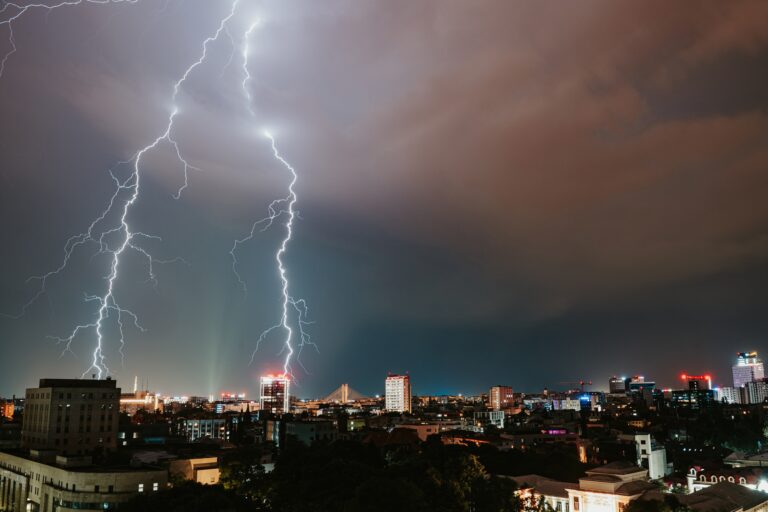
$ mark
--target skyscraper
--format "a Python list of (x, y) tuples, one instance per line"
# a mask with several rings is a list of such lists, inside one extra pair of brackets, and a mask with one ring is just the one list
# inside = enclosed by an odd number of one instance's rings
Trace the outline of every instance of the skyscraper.
[(393, 412), (411, 412), (411, 387), (409, 375), (400, 376), (402, 375), (389, 374), (386, 379), (385, 384), (385, 410)]
[(490, 388), (489, 397), (489, 406), (492, 410), (497, 411), (511, 407), (514, 403), (513, 396), (513, 389), (509, 386), (498, 385)]
[(757, 352), (743, 352), (737, 354), (737, 360), (736, 365), (732, 367), (733, 381), (735, 388), (745, 387), (746, 383), (762, 379), (764, 378), (764, 369), (762, 360), (758, 357)]
[(290, 383), (288, 376), (284, 375), (275, 376), (269, 375), (260, 377), (260, 398), (259, 403), (261, 411), (268, 412), (274, 414), (281, 415), (289, 411), (290, 405), (289, 385)]

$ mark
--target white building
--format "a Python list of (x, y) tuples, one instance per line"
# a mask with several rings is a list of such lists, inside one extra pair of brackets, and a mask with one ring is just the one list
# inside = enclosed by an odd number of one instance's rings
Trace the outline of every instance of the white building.
[(77, 510), (96, 511), (113, 510), (121, 503), (129, 500), (138, 493), (156, 492), (168, 486), (168, 475), (166, 470), (136, 470), (127, 467), (109, 471), (98, 468), (81, 467), (73, 468), (67, 467), (74, 459), (62, 456), (56, 456), (51, 460), (41, 461), (0, 452), (0, 510), (17, 511), (55, 511)]
[(720, 402), (724, 402), (730, 404), (738, 404), (742, 403), (743, 388), (727, 387), (721, 387), (719, 388), (715, 388), (715, 397), (716, 401)]
[(411, 412), (411, 387), (409, 375), (404, 376), (391, 374), (386, 378), (385, 385), (385, 410), (389, 412)]
[(635, 434), (634, 439), (636, 446), (638, 466), (642, 467), (648, 470), (648, 475), (651, 480), (656, 480), (664, 477), (668, 473), (667, 466), (666, 451), (664, 447), (656, 444), (649, 433)]
[(749, 382), (765, 378), (764, 369), (762, 360), (758, 357), (757, 352), (742, 352), (737, 355), (737, 360), (736, 365), (732, 367), (733, 381), (734, 388), (739, 388), (743, 387)]
[(657, 487), (648, 481), (648, 471), (633, 464), (621, 461), (608, 464), (586, 472), (586, 476), (579, 479), (578, 487), (571, 486), (567, 490), (569, 497), (569, 504), (571, 512), (623, 512), (629, 502), (637, 498), (645, 492)]
[(768, 397), (768, 383), (764, 378), (746, 383), (744, 387), (744, 394), (746, 399), (746, 403), (753, 404), (764, 403)]
[(531, 509), (536, 509), (541, 499), (556, 512), (622, 512), (630, 501), (639, 497), (646, 492), (656, 489), (656, 486), (648, 481), (646, 470), (627, 462), (614, 462), (591, 470), (575, 484), (567, 482), (560, 482), (536, 475), (529, 475), (511, 478), (517, 482), (520, 495)]

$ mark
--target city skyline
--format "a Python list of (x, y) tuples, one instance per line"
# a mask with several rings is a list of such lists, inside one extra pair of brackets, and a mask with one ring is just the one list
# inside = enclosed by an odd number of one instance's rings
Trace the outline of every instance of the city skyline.
[[(180, 92), (177, 141), (196, 169), (182, 169), (169, 148), (147, 156), (142, 194), (130, 216), (137, 229), (163, 238), (145, 240), (159, 259), (185, 261), (156, 267), (157, 284), (149, 282), (142, 258), (126, 259), (118, 285), (120, 304), (136, 311), (145, 330), (127, 328), (123, 348), (114, 330), (105, 330), (111, 374), (123, 384), (143, 375), (155, 390), (209, 394), (232, 388), (256, 395), (260, 375), (282, 371), (281, 343), (267, 339), (248, 363), (262, 333), (280, 317), (280, 281), (273, 258), (284, 234), (278, 230), (260, 233), (240, 249), (238, 270), (250, 285), (244, 295), (232, 266), (230, 250), (288, 184), (260, 129), (270, 128), (285, 159), (302, 172), (295, 190), (302, 197), (286, 262), (294, 296), (308, 299), (310, 330), (319, 351), (304, 350), (292, 389), (299, 396), (320, 397), (346, 382), (363, 393), (383, 392), (382, 374), (410, 372), (414, 394), (479, 393), (498, 383), (522, 390), (567, 387), (560, 382), (586, 380), (606, 388), (610, 376), (644, 374), (665, 388), (680, 384), (679, 374), (711, 374), (718, 385), (729, 383), (736, 352), (768, 353), (766, 206), (768, 43), (759, 20), (768, 16), (764, 2), (709, 4), (700, 9), (660, 2), (649, 7), (589, 3), (541, 9), (507, 2), (452, 2), (310, 6), (299, 2), (249, 3), (232, 18), (233, 47), (223, 36)], [(57, 267), (68, 237), (83, 230), (109, 199), (113, 183), (107, 170), (155, 138), (168, 119), (172, 87), (228, 12), (231, 5), (189, 0), (158, 9), (146, 2), (83, 6), (23, 17), (13, 26), (17, 51), (8, 57), (0, 83), (0, 235), (3, 239), (0, 308), (2, 355), (0, 393), (20, 394), (40, 376), (70, 378), (89, 373), (94, 333), (77, 336), (68, 352), (54, 340), (93, 316), (87, 297), (104, 293), (103, 261), (81, 252), (20, 319), (14, 319), (36, 291), (28, 279)], [(244, 97), (241, 52), (248, 58), (251, 116)], [(243, 35), (257, 16), (261, 21), (245, 53)]]

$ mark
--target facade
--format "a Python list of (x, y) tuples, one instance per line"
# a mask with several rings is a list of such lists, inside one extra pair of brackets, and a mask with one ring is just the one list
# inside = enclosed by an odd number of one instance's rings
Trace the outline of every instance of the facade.
[(125, 393), (120, 395), (119, 405), (120, 411), (131, 416), (135, 415), (139, 410), (150, 412), (162, 411), (164, 407), (164, 403), (159, 398), (156, 394), (145, 391), (135, 391), (131, 393)]
[(656, 486), (648, 481), (647, 471), (633, 464), (625, 462), (615, 462), (605, 466), (599, 467), (586, 472), (586, 476), (579, 479), (578, 487), (571, 485), (567, 490), (569, 498), (569, 507), (571, 512), (623, 512), (630, 501), (639, 497), (645, 492), (656, 488)]
[(490, 388), (489, 397), (489, 406), (492, 410), (497, 411), (512, 407), (514, 403), (512, 387), (508, 386), (497, 385)]
[(693, 375), (683, 374), (682, 378), (687, 384), (688, 389), (692, 391), (707, 390), (712, 388), (711, 384), (712, 380), (710, 375)]
[(295, 437), (299, 441), (306, 445), (310, 445), (317, 441), (324, 441), (331, 442), (336, 440), (338, 436), (338, 431), (333, 421), (321, 420), (319, 421), (296, 421), (286, 423), (286, 435)]
[(743, 387), (749, 382), (765, 378), (764, 371), (763, 362), (758, 356), (757, 352), (743, 352), (737, 354), (737, 358), (736, 365), (732, 366), (733, 384), (734, 389)]
[(740, 485), (750, 489), (768, 492), (768, 475), (763, 472), (762, 468), (749, 467), (735, 468), (722, 468), (715, 470), (706, 469), (700, 466), (693, 466), (689, 470), (686, 476), (688, 492), (693, 493), (717, 484), (721, 482), (728, 482)]
[(284, 375), (280, 376), (273, 376), (262, 376), (260, 379), (260, 392), (259, 409), (264, 412), (281, 415), (290, 411), (290, 381), (288, 377)]
[(229, 440), (230, 432), (225, 418), (194, 418), (192, 419), (181, 419), (177, 421), (177, 432), (189, 442), (195, 442), (203, 439), (218, 440)]
[(0, 416), (9, 420), (13, 419), (14, 414), (15, 410), (15, 406), (14, 401), (5, 401), (0, 403)]
[(730, 404), (740, 404), (745, 402), (744, 393), (744, 388), (726, 387), (721, 387), (716, 389), (716, 397), (715, 397), (718, 402), (724, 402)]
[(745, 403), (756, 404), (765, 402), (768, 397), (768, 379), (760, 379), (745, 383), (744, 389)]
[(670, 403), (674, 407), (680, 407), (694, 409), (699, 409), (707, 407), (711, 405), (715, 402), (715, 395), (713, 390), (678, 390), (672, 392)]
[(385, 383), (385, 410), (389, 412), (411, 412), (411, 390), (410, 377), (407, 375), (397, 375), (391, 374), (387, 376)]
[(63, 379), (41, 379), (38, 388), (30, 388), (26, 390), (25, 410), (22, 426), (21, 447), (36, 450), (51, 450), (63, 455), (84, 455), (97, 450), (112, 451), (116, 449), (117, 443), (118, 418), (120, 389), (116, 387), (116, 381), (108, 378), (105, 380)]
[(43, 512), (78, 510), (103, 511), (116, 509), (118, 504), (129, 500), (138, 493), (159, 491), (168, 485), (167, 471), (163, 470), (147, 469), (135, 470), (127, 468), (104, 470), (90, 470), (86, 468), (70, 469), (57, 464), (67, 459), (59, 456), (56, 464), (35, 460), (0, 452), (0, 510)]
[(612, 394), (622, 394), (626, 393), (627, 389), (627, 384), (626, 379), (613, 376), (609, 381), (609, 392)]
[(648, 475), (651, 480), (656, 480), (664, 477), (667, 473), (667, 466), (666, 451), (664, 447), (656, 444), (650, 434), (644, 433), (634, 435), (637, 452), (637, 464), (648, 471)]
[(486, 427), (492, 426), (500, 429), (504, 429), (504, 423), (505, 415), (504, 411), (498, 410), (494, 411), (478, 411), (473, 413), (473, 422), (474, 430), (481, 432), (485, 432)]

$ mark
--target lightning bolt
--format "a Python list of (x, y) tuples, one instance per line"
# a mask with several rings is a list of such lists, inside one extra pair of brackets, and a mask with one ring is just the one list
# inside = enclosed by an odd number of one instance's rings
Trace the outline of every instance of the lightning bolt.
[[(308, 319), (308, 307), (305, 300), (294, 298), (291, 293), (288, 273), (284, 259), (293, 236), (294, 221), (298, 215), (295, 209), (298, 198), (295, 189), (298, 179), (298, 174), (295, 169), (278, 151), (275, 139), (269, 131), (263, 131), (264, 136), (269, 140), (273, 156), (289, 173), (291, 178), (289, 183), (287, 196), (273, 200), (268, 207), (268, 215), (252, 224), (250, 231), (247, 235), (235, 241), (230, 251), (233, 271), (243, 292), (247, 294), (247, 284), (238, 271), (237, 249), (243, 244), (253, 239), (258, 229), (262, 232), (270, 228), (278, 218), (285, 216), (285, 234), (275, 254), (275, 260), (281, 284), (281, 316), (279, 322), (264, 330), (258, 338), (251, 359), (252, 363), (261, 344), (274, 330), (281, 329), (285, 333), (281, 353), (285, 353), (283, 368), (283, 376), (294, 378), (291, 363), (294, 353), (299, 364), (306, 370), (300, 360), (301, 351), (308, 345), (317, 348), (305, 328), (312, 323)], [(249, 114), (254, 115), (251, 105), (251, 96), (248, 86), (251, 76), (248, 66), (250, 36), (260, 22), (256, 21), (245, 31), (242, 58), (243, 79), (241, 86), (248, 105)]]
[[(128, 221), (129, 214), (139, 197), (142, 158), (163, 144), (170, 145), (183, 168), (184, 180), (172, 198), (179, 199), (189, 183), (188, 176), (190, 170), (197, 169), (184, 157), (179, 145), (173, 135), (174, 124), (179, 111), (177, 100), (182, 87), (192, 72), (206, 60), (209, 46), (218, 39), (235, 13), (239, 0), (234, 0), (228, 14), (220, 20), (217, 30), (203, 41), (201, 56), (185, 69), (184, 73), (174, 84), (171, 99), (172, 108), (163, 132), (150, 143), (139, 150), (127, 161), (119, 162), (118, 166), (130, 164), (130, 173), (126, 179), (118, 178), (113, 167), (109, 172), (115, 184), (115, 190), (104, 210), (94, 219), (85, 231), (69, 238), (64, 245), (64, 255), (58, 267), (44, 274), (28, 279), (39, 283), (37, 291), (14, 318), (22, 317), (33, 303), (45, 293), (48, 281), (66, 269), (76, 249), (87, 244), (97, 244), (98, 250), (92, 257), (105, 254), (109, 256), (109, 272), (105, 277), (106, 289), (102, 295), (86, 295), (85, 302), (95, 302), (98, 306), (94, 321), (77, 325), (64, 337), (51, 337), (64, 346), (62, 353), (71, 352), (72, 343), (83, 332), (93, 330), (97, 338), (90, 365), (83, 373), (83, 378), (93, 370), (99, 378), (110, 373), (104, 352), (104, 324), (114, 314), (118, 334), (119, 350), (122, 357), (125, 342), (123, 318), (128, 317), (135, 328), (144, 332), (136, 314), (120, 305), (116, 299), (115, 292), (123, 254), (131, 250), (147, 260), (149, 280), (156, 284), (154, 265), (182, 261), (179, 257), (172, 260), (157, 260), (140, 244), (140, 240), (162, 240), (157, 236), (133, 230)], [(54, 9), (58, 7), (88, 3), (113, 3), (124, 2), (134, 3), (138, 0), (72, 0), (49, 6), (38, 4), (20, 7), (15, 4), (8, 4), (1, 9), (0, 14), (10, 5), (22, 10), (5, 22), (11, 29), (12, 54), (16, 50), (13, 38), (12, 23), (31, 8)], [(117, 216), (116, 222), (110, 223), (110, 218)]]
[(40, 3), (34, 3), (22, 5), (12, 2), (6, 2), (0, 9), (0, 15), (5, 14), (7, 10), (15, 11), (15, 13), (4, 20), (0, 21), (0, 26), (8, 26), (8, 41), (10, 48), (7, 52), (3, 54), (0, 60), (0, 78), (2, 78), (7, 61), (13, 54), (17, 52), (14, 29), (14, 23), (28, 13), (36, 10), (45, 11), (46, 15), (54, 10), (65, 7), (78, 6), (82, 4), (117, 4), (121, 3), (136, 4), (140, 0), (65, 0), (52, 5)]

